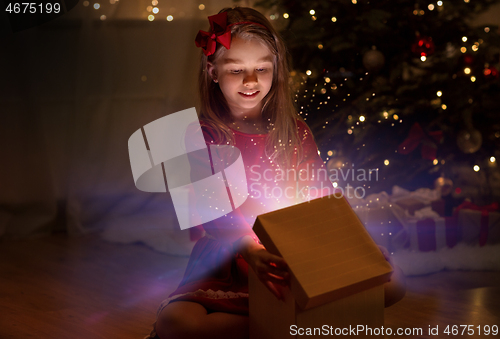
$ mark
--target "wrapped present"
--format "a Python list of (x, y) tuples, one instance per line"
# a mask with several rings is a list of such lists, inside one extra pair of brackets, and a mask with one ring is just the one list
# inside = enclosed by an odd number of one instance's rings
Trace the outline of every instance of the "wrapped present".
[(427, 218), (410, 220), (408, 224), (409, 237), (410, 241), (409, 246), (412, 251), (426, 252), (439, 250), (446, 247), (451, 248), (457, 244), (459, 237), (457, 225), (453, 217), (439, 217), (435, 218)]
[(496, 203), (486, 206), (478, 206), (470, 202), (465, 202), (455, 209), (454, 215), (457, 221), (457, 225), (463, 242), (470, 244), (478, 244), (481, 246), (488, 244), (500, 243), (500, 213), (498, 212), (498, 204)]

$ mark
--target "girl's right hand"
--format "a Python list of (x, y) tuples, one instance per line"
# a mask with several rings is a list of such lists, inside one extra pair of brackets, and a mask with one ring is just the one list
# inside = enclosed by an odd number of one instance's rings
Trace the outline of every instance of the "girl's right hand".
[(249, 236), (245, 236), (242, 240), (240, 253), (263, 284), (279, 299), (283, 299), (280, 287), (278, 286), (287, 286), (289, 283), (290, 275), (288, 270), (288, 266), (283, 258), (270, 253), (263, 246), (258, 244)]

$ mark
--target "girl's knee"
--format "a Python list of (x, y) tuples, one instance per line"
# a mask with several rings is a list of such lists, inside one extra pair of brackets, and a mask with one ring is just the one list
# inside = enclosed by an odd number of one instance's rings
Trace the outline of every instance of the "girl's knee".
[(169, 307), (169, 305), (160, 312), (157, 320), (155, 329), (157, 334), (160, 339), (175, 339), (192, 338), (191, 334), (196, 332), (197, 325), (197, 320), (189, 310), (183, 307)]

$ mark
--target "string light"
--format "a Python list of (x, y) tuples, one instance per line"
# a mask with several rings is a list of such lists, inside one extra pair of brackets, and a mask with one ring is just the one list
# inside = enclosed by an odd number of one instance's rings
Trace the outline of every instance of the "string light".
[(467, 37), (465, 36), (463, 36), (462, 39), (463, 42), (466, 42), (467, 41)]
[(307, 70), (306, 73), (309, 77), (312, 73), (311, 70)]
[(83, 6), (87, 7), (87, 5), (88, 7), (90, 3), (89, 2), (89, 1), (84, 1), (83, 4)]
[(440, 91), (438, 91), (437, 94), (438, 97), (441, 97), (442, 96), (442, 92)]
[(433, 9), (434, 11), (434, 4), (429, 4), (428, 7), (428, 9), (432, 11)]
[(493, 156), (492, 157), (491, 156), (489, 160), (491, 163), (495, 163), (496, 162), (496, 158)]
[(462, 53), (466, 53), (467, 49), (466, 47), (461, 47), (460, 50)]
[(471, 76), (470, 80), (472, 81), (470, 82), (475, 82), (476, 81), (476, 77), (475, 76)]
[(484, 30), (486, 33), (489, 33), (490, 29), (489, 27), (485, 27)]
[(199, 10), (204, 10), (205, 9), (205, 5), (203, 4), (201, 4), (198, 6)]
[(478, 49), (478, 45), (475, 45), (475, 43), (471, 48), (475, 53)]
[(396, 114), (393, 115), (394, 120), (398, 120), (399, 118), (400, 117)]
[(337, 18), (336, 17), (332, 17), (331, 20), (332, 22), (336, 22), (337, 20)]
[(148, 18), (149, 21), (153, 21), (155, 19), (154, 15), (149, 15)]
[(283, 16), (286, 20), (287, 19), (289, 18), (289, 14), (288, 13), (284, 13)]
[(315, 14), (315, 10), (311, 9), (309, 12), (310, 15), (314, 15)]
[(322, 44), (318, 44), (318, 49), (323, 49), (324, 46)]
[(384, 165), (387, 166), (389, 165), (389, 160), (387, 159), (385, 160), (384, 161)]
[(94, 9), (98, 10), (100, 8), (100, 4), (99, 3), (95, 3), (93, 7), (94, 7)]
[(156, 7), (154, 7), (152, 11), (155, 15), (156, 14), (159, 12), (159, 9)]
[(477, 165), (473, 165), (475, 166), (473, 168), (475, 172), (478, 172), (480, 169), (481, 168)]
[(152, 3), (153, 6), (157, 6), (158, 5), (158, 1), (157, 0), (153, 0)]
[(442, 103), (441, 107), (444, 111), (445, 110), (447, 109), (447, 105), (443, 104)]
[(436, 159), (433, 160), (433, 165), (437, 165), (438, 164), (438, 160)]
[(468, 67), (467, 66), (464, 70), (464, 73), (468, 75), (469, 74), (471, 73), (471, 69)]
[(425, 62), (426, 60), (426, 56), (421, 56), (421, 58), (420, 58), (422, 62)]
[(359, 119), (359, 121), (364, 122), (365, 121), (365, 117), (364, 116), (360, 116)]
[(167, 21), (172, 21), (174, 19), (172, 15), (168, 15), (166, 18)]
[(104, 19), (105, 21), (107, 17), (106, 16), (106, 15), (101, 15), (100, 18), (100, 20), (104, 21)]
[(444, 5), (443, 4), (443, 2), (441, 1), (437, 1), (437, 5), (440, 6)]

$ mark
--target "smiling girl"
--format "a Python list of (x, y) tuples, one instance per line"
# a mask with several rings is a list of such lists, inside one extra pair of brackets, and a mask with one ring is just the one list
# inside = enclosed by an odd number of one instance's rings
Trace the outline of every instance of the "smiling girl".
[[(289, 69), (286, 50), (282, 40), (265, 17), (254, 9), (238, 7), (231, 9), (223, 9), (219, 14), (209, 17), (211, 28), (209, 32), (200, 31), (196, 39), (196, 45), (202, 48), (199, 81), (199, 92), (201, 100), (200, 120), (206, 145), (215, 144), (231, 144), (240, 150), (243, 159), (250, 195), (240, 207), (220, 218), (203, 224), (206, 235), (195, 243), (183, 278), (177, 289), (160, 306), (155, 327), (149, 338), (173, 339), (180, 338), (248, 338), (248, 268), (253, 269), (258, 277), (276, 297), (281, 298), (279, 285), (288, 285), (289, 274), (286, 262), (281, 258), (266, 251), (252, 231), (252, 226), (257, 215), (288, 206), (298, 202), (333, 193), (333, 187), (326, 177), (304, 175), (307, 180), (301, 180), (297, 177), (268, 180), (270, 171), (281, 172), (291, 169), (299, 175), (304, 171), (316, 172), (324, 167), (310, 130), (294, 109), (289, 86)], [(296, 195), (286, 194), (291, 188)], [(314, 187), (315, 196), (308, 194)], [(259, 182), (252, 182), (256, 177), (260, 178)], [(186, 143), (192, 142), (188, 136)]]

